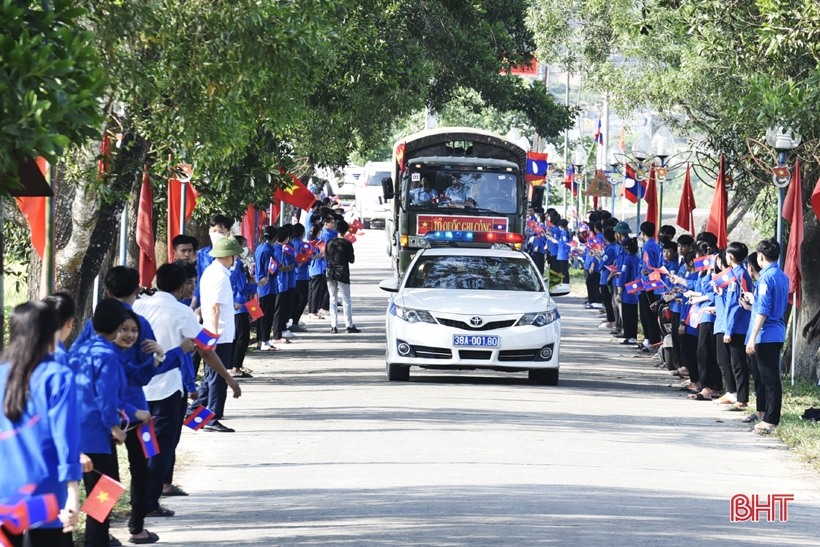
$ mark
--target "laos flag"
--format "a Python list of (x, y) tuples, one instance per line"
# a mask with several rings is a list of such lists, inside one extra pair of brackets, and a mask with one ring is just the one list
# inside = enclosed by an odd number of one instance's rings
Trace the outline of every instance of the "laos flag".
[(148, 424), (140, 426), (138, 429), (138, 436), (146, 459), (154, 456), (160, 453), (160, 449), (157, 440), (154, 428), (154, 417), (152, 417)]
[(637, 203), (641, 199), (643, 199), (646, 191), (646, 184), (642, 181), (638, 182), (636, 174), (632, 166), (626, 165), (624, 179), (622, 196), (633, 203)]
[(194, 340), (195, 344), (200, 348), (204, 350), (212, 350), (216, 347), (219, 337), (219, 336), (211, 333), (206, 329), (202, 329)]
[(208, 422), (214, 418), (215, 413), (205, 407), (200, 405), (197, 409), (192, 412), (184, 421), (184, 425), (195, 431), (200, 429), (205, 426)]
[(274, 275), (275, 275), (278, 270), (278, 264), (273, 257), (271, 257), (269, 262), (268, 269), (269, 274)]
[(714, 268), (717, 255), (706, 255), (701, 257), (694, 260), (694, 265), (695, 271), (699, 272), (707, 270)]
[(548, 166), (548, 155), (544, 153), (527, 152), (527, 169), (525, 179), (527, 182), (542, 181), (546, 178)]

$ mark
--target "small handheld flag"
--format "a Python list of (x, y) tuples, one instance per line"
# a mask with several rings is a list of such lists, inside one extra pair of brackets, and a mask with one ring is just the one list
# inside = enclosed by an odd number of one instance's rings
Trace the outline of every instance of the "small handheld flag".
[(708, 255), (694, 259), (694, 265), (695, 271), (699, 272), (707, 270), (714, 268), (716, 259), (716, 255)]
[(268, 266), (268, 271), (270, 275), (274, 275), (277, 273), (278, 269), (278, 264), (273, 257), (271, 257)]
[(286, 244), (282, 246), (283, 250), (283, 254), (284, 253), (290, 256), (295, 256), (296, 253), (295, 248), (288, 244)]
[(248, 311), (250, 315), (253, 320), (257, 320), (265, 315), (264, 314), (261, 309), (261, 307), (257, 298), (254, 298), (249, 301), (245, 303), (245, 307)]
[(736, 280), (736, 277), (731, 267), (727, 269), (714, 275), (712, 279), (716, 286), (722, 288), (726, 287)]
[(613, 264), (612, 265), (608, 265), (604, 266), (606, 269), (612, 273), (614, 273), (618, 271), (618, 267)]
[(633, 294), (639, 292), (644, 289), (644, 284), (642, 280), (638, 279), (639, 280), (631, 281), (624, 286), (629, 294)]
[(325, 251), (326, 245), (324, 241), (319, 241), (316, 246), (316, 248), (318, 248), (320, 252), (324, 253)]
[(22, 534), (29, 529), (51, 521), (57, 518), (60, 509), (55, 495), (50, 493), (42, 495), (31, 496), (32, 492), (36, 489), (35, 485), (31, 484), (23, 487), (15, 494), (5, 499), (0, 501), (0, 521), (7, 532), (14, 534)]
[(154, 456), (160, 453), (160, 449), (157, 440), (154, 428), (155, 417), (151, 417), (149, 423), (141, 426), (137, 430), (139, 439), (146, 459)]
[(649, 280), (653, 282), (660, 281), (661, 279), (661, 274), (660, 272), (656, 270), (657, 271), (651, 271), (648, 276)]
[(197, 409), (192, 412), (184, 421), (184, 425), (195, 431), (197, 431), (206, 425), (211, 420), (212, 420), (216, 414), (205, 407), (200, 405)]
[(216, 347), (219, 337), (219, 336), (211, 333), (206, 329), (202, 329), (194, 340), (195, 344), (200, 348), (204, 350), (212, 350)]
[(101, 523), (105, 521), (119, 498), (122, 494), (125, 488), (122, 484), (106, 475), (102, 474), (81, 508), (87, 515)]
[(355, 243), (357, 240), (356, 236), (352, 234), (348, 233), (346, 235), (345, 233), (344, 239), (351, 242), (351, 243)]
[(313, 251), (313, 247), (308, 243), (302, 243), (299, 247), (298, 251), (295, 257), (295, 261), (299, 264), (303, 264), (309, 261)]
[(651, 281), (648, 283), (644, 283), (644, 289), (647, 291), (655, 291), (659, 289), (665, 289), (666, 285), (662, 281), (658, 280), (659, 281)]

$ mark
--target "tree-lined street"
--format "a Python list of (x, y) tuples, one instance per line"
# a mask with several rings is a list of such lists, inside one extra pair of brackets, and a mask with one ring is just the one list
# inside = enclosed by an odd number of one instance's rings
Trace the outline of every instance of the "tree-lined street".
[[(564, 327), (560, 386), (531, 386), (523, 373), (412, 371), (410, 383), (388, 383), (384, 376), (384, 313), (388, 297), (376, 284), (391, 274), (379, 231), (373, 229), (356, 243), (357, 262), (352, 266), (354, 317), (362, 335), (327, 335), (327, 320), (308, 322), (309, 331), (276, 355), (251, 354), (246, 362), (255, 378), (243, 381), (243, 398), (228, 402), (224, 422), (238, 431), (228, 435), (185, 430), (178, 455), (184, 466), (176, 479), (191, 495), (163, 501), (178, 514), (171, 519), (151, 519), (148, 524), (168, 545), (590, 545), (687, 545), (719, 542), (767, 545), (817, 545), (817, 516), (820, 512), (820, 479), (776, 440), (755, 435), (737, 422), (739, 416), (670, 391), (668, 378), (646, 359), (604, 344), (610, 337), (590, 331), (596, 324), (595, 312), (582, 311), (578, 296), (558, 299)], [(729, 523), (729, 499), (736, 494), (792, 493), (787, 522)]]

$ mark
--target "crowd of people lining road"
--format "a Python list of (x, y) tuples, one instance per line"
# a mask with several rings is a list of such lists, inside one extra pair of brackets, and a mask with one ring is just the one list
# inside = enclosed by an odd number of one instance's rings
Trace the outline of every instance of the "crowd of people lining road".
[[(337, 307), (340, 293), (346, 333), (359, 333), (352, 319), (349, 266), (355, 259), (352, 242), (345, 238), (349, 227), (342, 214), (318, 199), (302, 223), (265, 227), (254, 253), (250, 253), (245, 238), (230, 233), (235, 220), (218, 214), (210, 222), (210, 245), (200, 248), (197, 239), (183, 234), (173, 239), (174, 261), (157, 268), (155, 291), (141, 291), (138, 271), (118, 265), (104, 274), (106, 297), (100, 301), (78, 337), (65, 349), (74, 328), (76, 305), (66, 292), (16, 306), (10, 316), (10, 341), (0, 364), (0, 458), (4, 468), (0, 476), (0, 508), (29, 496), (55, 494), (58, 512), (23, 533), (0, 519), (0, 544), (52, 547), (70, 546), (79, 518), (79, 480), (90, 494), (103, 475), (118, 480), (117, 444), (125, 444), (130, 472), (130, 544), (150, 544), (160, 539), (144, 527), (147, 517), (172, 517), (175, 513), (159, 504), (162, 496), (187, 496), (174, 482), (175, 453), (183, 427), (194, 416), (200, 421), (207, 410), (206, 431), (227, 433), (235, 431), (222, 423), (229, 387), (236, 399), (242, 394), (237, 380), (252, 376), (243, 366), (250, 339), (252, 315), (258, 317), (257, 301), (263, 315), (257, 320), (257, 349), (268, 352), (283, 349), (299, 333), (307, 330), (301, 319), (306, 309), (318, 326), (329, 315), (329, 332), (335, 334), (340, 328)], [(109, 534), (109, 518), (99, 519), (86, 518), (84, 544), (89, 547), (106, 547), (122, 543)], [(138, 433), (150, 424), (150, 435)], [(150, 458), (146, 443), (153, 446)]]
[[(600, 313), (604, 322), (599, 326), (621, 340), (621, 344), (641, 352), (659, 352), (671, 372), (685, 380), (681, 387), (692, 401), (716, 401), (730, 410), (743, 411), (749, 406), (750, 376), (754, 381), (756, 413), (748, 415), (743, 421), (749, 423), (759, 422), (752, 428), (757, 433), (772, 433), (780, 421), (782, 393), (780, 378), (780, 355), (786, 336), (785, 321), (789, 296), (789, 280), (778, 265), (781, 249), (776, 241), (768, 239), (759, 242), (752, 253), (744, 243), (732, 241), (720, 249), (716, 235), (705, 231), (694, 237), (688, 234), (676, 235), (675, 226), (662, 226), (656, 235), (656, 226), (651, 222), (641, 223), (639, 235), (633, 237), (631, 227), (605, 211), (590, 212), (587, 223), (579, 223), (576, 239), (554, 209), (530, 211), (528, 223), (528, 249), (536, 264), (542, 267), (548, 260), (548, 268), (569, 283), (569, 262), (574, 259), (583, 264), (588, 298), (585, 306)], [(642, 342), (638, 343), (639, 321), (644, 335)]]

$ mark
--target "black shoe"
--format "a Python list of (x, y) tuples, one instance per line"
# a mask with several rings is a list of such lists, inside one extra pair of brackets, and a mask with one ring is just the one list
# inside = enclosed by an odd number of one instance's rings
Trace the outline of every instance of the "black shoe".
[(332, 327), (330, 330), (331, 335), (332, 334), (336, 334), (338, 333), (338, 329), (336, 327)]
[(215, 421), (203, 427), (204, 430), (216, 432), (235, 432), (235, 430), (226, 426), (225, 426), (218, 421)]
[(122, 543), (118, 539), (113, 536), (109, 534), (109, 547), (121, 547)]
[(348, 327), (346, 330), (347, 333), (360, 333), (361, 331), (354, 326), (352, 327)]
[(157, 510), (147, 513), (146, 517), (172, 517), (175, 515), (175, 511), (159, 506)]
[(172, 485), (168, 492), (163, 491), (161, 496), (165, 497), (178, 496), (188, 496), (188, 493), (176, 485)]

